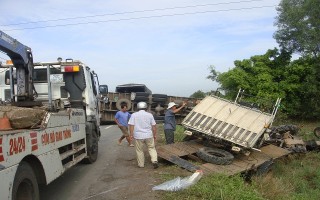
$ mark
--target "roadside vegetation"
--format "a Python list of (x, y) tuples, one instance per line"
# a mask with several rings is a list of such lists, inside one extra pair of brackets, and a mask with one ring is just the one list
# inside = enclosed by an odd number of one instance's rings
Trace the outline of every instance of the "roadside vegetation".
[[(234, 66), (229, 71), (221, 73), (215, 70), (213, 65), (209, 67), (210, 73), (207, 78), (218, 83), (220, 87), (218, 93), (225, 98), (234, 100), (240, 88), (250, 95), (246, 100), (248, 104), (259, 106), (259, 109), (268, 110), (271, 102), (278, 98), (282, 99), (274, 125), (297, 125), (300, 129), (298, 134), (304, 141), (316, 139), (313, 133), (314, 128), (319, 127), (320, 109), (319, 97), (320, 93), (320, 11), (320, 0), (281, 0), (276, 9), (278, 13), (274, 24), (277, 28), (274, 36), (280, 48), (268, 49), (264, 55), (256, 55), (246, 59), (234, 61)], [(244, 177), (240, 175), (230, 176), (220, 174), (204, 175), (199, 182), (187, 189), (177, 192), (169, 192), (159, 191), (162, 200), (178, 199), (199, 200), (197, 199), (228, 200), (320, 200), (320, 152), (312, 152), (291, 154), (276, 161), (269, 172), (260, 176)], [(176, 178), (178, 167), (169, 163), (163, 169), (163, 173), (158, 175), (160, 180), (166, 181)], [(179, 127), (176, 132), (175, 141), (181, 141), (183, 137), (183, 128)], [(202, 98), (212, 92), (205, 93), (200, 90), (190, 96), (198, 98)], [(164, 136), (160, 124), (159, 129), (160, 136), (158, 145), (164, 142)], [(291, 60), (296, 54), (300, 56), (297, 60)], [(255, 101), (251, 96), (255, 96)]]
[[(199, 182), (189, 188), (176, 192), (158, 191), (162, 200), (168, 200), (180, 199), (193, 200), (197, 200), (201, 199), (206, 200), (210, 199), (215, 200), (302, 200), (316, 200), (320, 199), (320, 152), (309, 152), (304, 154), (293, 154), (275, 161), (274, 165), (268, 173), (258, 176), (253, 176), (248, 180), (240, 175), (230, 176), (219, 174), (212, 174), (203, 176)], [(161, 172), (156, 177), (163, 182), (171, 180), (179, 176), (183, 177), (191, 175), (191, 173), (171, 163), (167, 163), (161, 167)], [(298, 122), (301, 124), (296, 124), (292, 121), (287, 121), (289, 124), (302, 125), (298, 134), (304, 138), (315, 139), (312, 132), (317, 123)], [(182, 126), (177, 126), (177, 130), (175, 136), (175, 141), (182, 141), (185, 135), (183, 133), (184, 130)], [(158, 140), (158, 145), (163, 145), (165, 142), (162, 125), (158, 125), (158, 130), (160, 137)]]

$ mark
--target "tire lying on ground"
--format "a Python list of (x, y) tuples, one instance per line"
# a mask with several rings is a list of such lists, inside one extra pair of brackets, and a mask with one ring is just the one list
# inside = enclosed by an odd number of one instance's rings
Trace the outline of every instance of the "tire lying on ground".
[(207, 162), (208, 162), (219, 165), (226, 165), (231, 164), (234, 159), (234, 156), (229, 152), (221, 149), (208, 147), (202, 147), (204, 148), (200, 148), (196, 153), (198, 157)]

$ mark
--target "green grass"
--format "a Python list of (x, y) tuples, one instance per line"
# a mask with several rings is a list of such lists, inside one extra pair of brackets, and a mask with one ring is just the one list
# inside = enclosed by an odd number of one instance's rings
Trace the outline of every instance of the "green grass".
[[(163, 126), (162, 124), (158, 124), (157, 127), (158, 136), (157, 143), (161, 145), (165, 144), (166, 143), (165, 140), (165, 136)], [(183, 133), (185, 129), (182, 127), (183, 126), (177, 125), (174, 137), (176, 143), (177, 142), (181, 142), (186, 135)]]
[(187, 189), (176, 192), (168, 192), (164, 191), (160, 192), (160, 193), (164, 200), (184, 199), (189, 200), (198, 200), (202, 199), (205, 200), (209, 199), (220, 200), (235, 200), (239, 199), (250, 200), (259, 200), (263, 199), (262, 197), (254, 187), (250, 185), (246, 184), (240, 176), (228, 177), (225, 175), (219, 174), (214, 175), (210, 175), (202, 178), (194, 185)]
[[(253, 177), (250, 183), (247, 182), (239, 176), (229, 176), (218, 174), (214, 174), (202, 177), (199, 182), (189, 188), (176, 192), (158, 191), (162, 200), (180, 199), (192, 200), (201, 199), (224, 200), (253, 200), (257, 199), (270, 200), (316, 200), (320, 199), (320, 152), (309, 152), (305, 154), (294, 154), (276, 161), (270, 172), (262, 176)], [(314, 127), (320, 126), (320, 123), (314, 122), (292, 122), (287, 124), (294, 124), (300, 127), (299, 135), (305, 140), (316, 139), (313, 134)], [(167, 171), (169, 173), (158, 177), (164, 182), (172, 179), (184, 174), (177, 175), (177, 171), (182, 170), (180, 171), (187, 171), (174, 165), (167, 164), (169, 165), (163, 167), (163, 171)], [(175, 136), (175, 141), (181, 141), (184, 136), (183, 131), (184, 131), (183, 127), (178, 126)], [(164, 141), (164, 134), (162, 133), (161, 137), (163, 137), (162, 141)], [(279, 123), (278, 125), (286, 124), (284, 123)]]
[(258, 189), (261, 194), (267, 199), (278, 199), (315, 200), (320, 199), (320, 172), (319, 168), (320, 160), (320, 154), (317, 152), (311, 152), (301, 155), (293, 155), (288, 157), (288, 158), (277, 161), (271, 172), (266, 176), (261, 177), (257, 177), (254, 179), (254, 183)]

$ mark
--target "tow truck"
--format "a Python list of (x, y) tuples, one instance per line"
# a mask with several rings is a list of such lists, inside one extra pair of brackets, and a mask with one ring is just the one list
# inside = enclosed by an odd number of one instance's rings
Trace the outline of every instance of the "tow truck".
[[(0, 51), (6, 54), (11, 60), (13, 64), (1, 68), (9, 71), (7, 80), (10, 99), (6, 101), (2, 101), (0, 107), (0, 200), (18, 200), (22, 199), (35, 200), (40, 200), (39, 186), (48, 184), (59, 177), (68, 169), (80, 162), (91, 163), (97, 161), (98, 149), (98, 141), (100, 136), (99, 103), (99, 83), (98, 76), (90, 68), (80, 61), (69, 59), (65, 61), (60, 60), (53, 62), (34, 63), (31, 49), (0, 30)], [(35, 83), (36, 76), (40, 77), (41, 83)], [(42, 74), (37, 73), (44, 70)]]

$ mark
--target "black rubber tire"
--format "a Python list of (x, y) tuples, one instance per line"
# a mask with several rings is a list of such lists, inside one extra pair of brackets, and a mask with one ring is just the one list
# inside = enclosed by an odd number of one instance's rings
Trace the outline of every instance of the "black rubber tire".
[(148, 102), (149, 100), (149, 98), (144, 96), (136, 96), (134, 100), (136, 102)]
[(153, 102), (165, 102), (168, 100), (166, 98), (154, 97), (152, 99)]
[(231, 153), (224, 150), (215, 148), (207, 147), (202, 147), (204, 148), (200, 148), (196, 153), (198, 157), (207, 162), (208, 162), (219, 165), (227, 165), (231, 164), (234, 158), (234, 157)]
[(39, 188), (36, 176), (31, 166), (26, 162), (22, 161), (19, 165), (19, 166), (15, 175), (13, 184), (12, 189), (12, 200), (38, 200), (40, 199)]
[(256, 171), (256, 175), (261, 176), (268, 173), (271, 169), (274, 163), (272, 159), (267, 161), (266, 161), (258, 167)]
[(149, 97), (150, 94), (146, 92), (135, 92), (137, 98), (138, 97)]
[(159, 116), (155, 115), (154, 118), (156, 121), (164, 121), (164, 116)]
[(118, 110), (121, 110), (121, 105), (122, 103), (126, 103), (127, 105), (127, 110), (130, 110), (131, 108), (131, 101), (128, 99), (120, 99), (116, 102), (116, 106)]
[(299, 129), (299, 127), (295, 125), (279, 125), (281, 126), (272, 127), (271, 129), (271, 133), (270, 135), (277, 133), (281, 134), (281, 135), (287, 132), (290, 132), (290, 134), (295, 135), (298, 133)]
[(197, 137), (193, 135), (186, 135), (183, 139), (183, 141), (191, 141), (197, 139)]
[(314, 135), (318, 138), (320, 138), (320, 127), (316, 127), (314, 130)]
[(96, 128), (94, 124), (90, 122), (88, 122), (86, 126), (86, 130), (87, 150), (87, 156), (83, 161), (83, 163), (90, 164), (94, 163), (97, 159), (98, 155), (98, 140), (99, 140)]
[(165, 94), (152, 94), (152, 97), (155, 98), (162, 98), (166, 99), (167, 97), (167, 95)]

